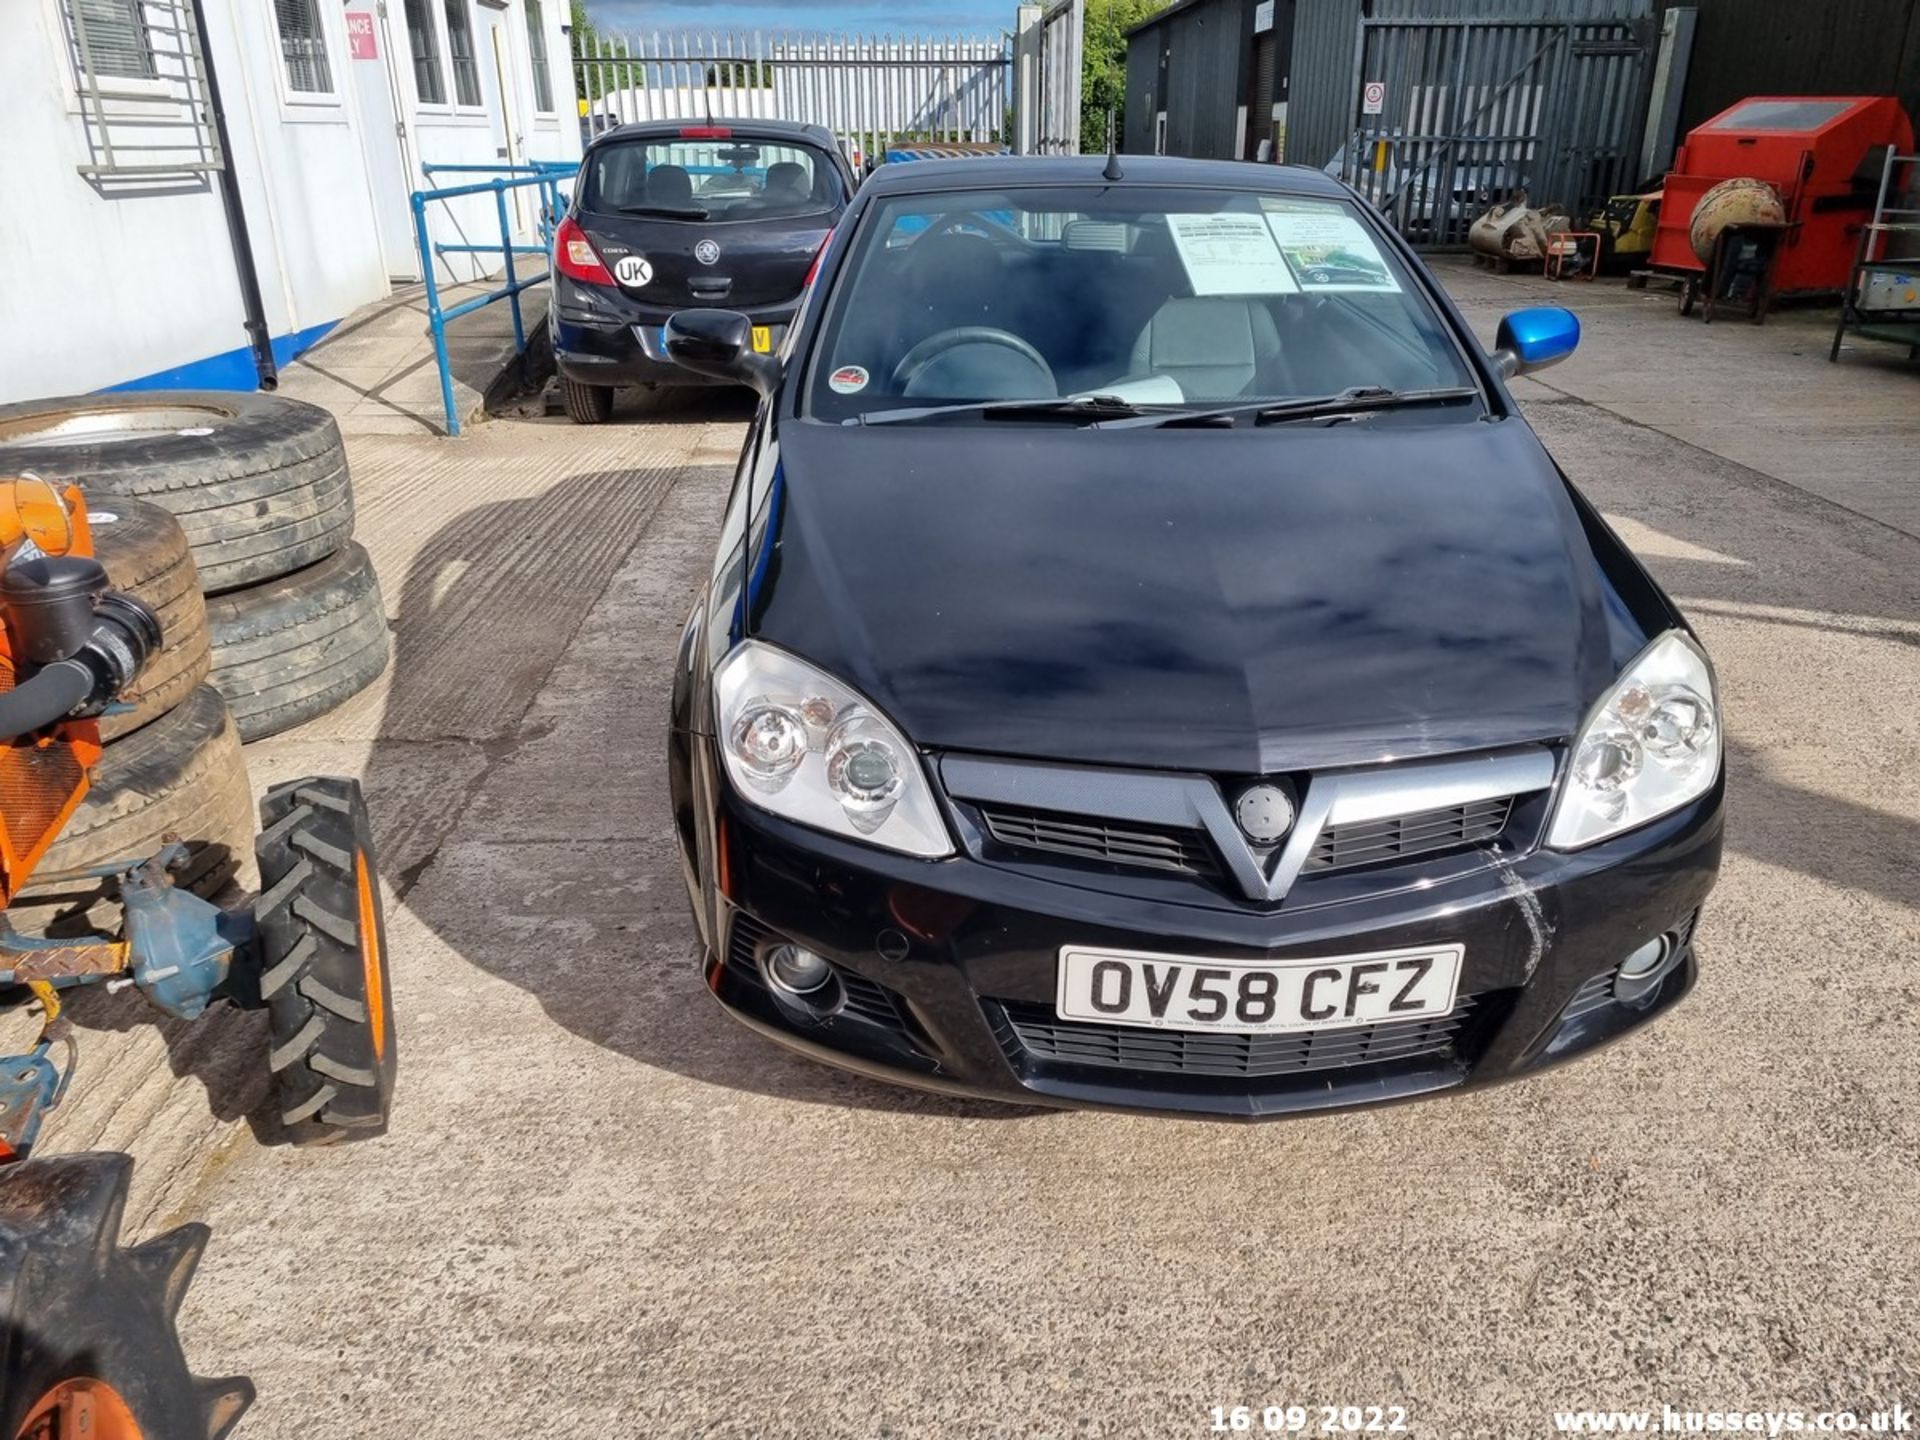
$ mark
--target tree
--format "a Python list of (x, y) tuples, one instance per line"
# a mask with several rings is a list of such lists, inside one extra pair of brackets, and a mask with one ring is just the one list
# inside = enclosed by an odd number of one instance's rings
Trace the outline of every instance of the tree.
[(772, 88), (771, 66), (755, 61), (724, 61), (707, 65), (705, 73), (705, 84), (709, 86), (728, 86), (744, 88)]
[[(586, 100), (596, 100), (610, 91), (644, 86), (643, 66), (639, 64), (617, 64), (589, 58), (586, 63), (577, 66)], [(585, 0), (570, 0), (570, 19), (574, 57), (619, 56), (627, 53), (626, 42), (617, 36), (601, 36), (588, 13)]]
[(1111, 109), (1116, 142), (1123, 133), (1126, 82), (1126, 30), (1163, 8), (1167, 0), (1088, 0), (1084, 21), (1080, 143), (1082, 153), (1104, 153), (1108, 146), (1108, 116)]

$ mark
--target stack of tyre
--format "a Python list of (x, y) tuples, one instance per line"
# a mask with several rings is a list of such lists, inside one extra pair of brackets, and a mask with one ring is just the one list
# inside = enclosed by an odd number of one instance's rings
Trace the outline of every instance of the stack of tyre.
[[(104, 752), (87, 799), (39, 868), (48, 874), (152, 854), (167, 834), (185, 838), (193, 856), (177, 881), (207, 895), (246, 875), (254, 831), (253, 799), (240, 746), (324, 714), (364, 688), (387, 666), (389, 641), (381, 595), (367, 552), (352, 540), (353, 498), (341, 436), (330, 414), (318, 407), (270, 396), (208, 392), (142, 392), (0, 405), (0, 476), (28, 472), (83, 488), (97, 555), (115, 587), (145, 600), (160, 615), (166, 641), (120, 712), (101, 719)], [(86, 928), (102, 896), (98, 885), (59, 881), (34, 887), (9, 907), (8, 920), (20, 928), (65, 933)]]

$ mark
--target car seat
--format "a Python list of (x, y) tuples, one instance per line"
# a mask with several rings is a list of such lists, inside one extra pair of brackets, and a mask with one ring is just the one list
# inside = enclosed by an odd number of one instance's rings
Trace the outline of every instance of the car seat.
[(1188, 399), (1227, 399), (1251, 393), (1286, 393), (1286, 387), (1274, 387), (1282, 352), (1279, 335), (1268, 307), (1259, 299), (1221, 295), (1217, 297), (1173, 297), (1163, 303), (1140, 332), (1132, 351), (1129, 378), (1158, 374), (1175, 379)]
[(648, 204), (670, 208), (690, 208), (693, 204), (693, 192), (690, 174), (684, 167), (670, 164), (657, 165), (649, 172), (647, 186)]
[(764, 191), (766, 198), (792, 203), (809, 198), (810, 190), (807, 167), (797, 162), (788, 161), (776, 163), (768, 167)]

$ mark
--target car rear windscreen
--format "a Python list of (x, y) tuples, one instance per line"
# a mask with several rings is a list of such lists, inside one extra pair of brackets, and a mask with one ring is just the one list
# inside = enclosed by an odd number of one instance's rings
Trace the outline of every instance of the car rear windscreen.
[(828, 155), (805, 143), (744, 138), (695, 138), (675, 136), (618, 141), (596, 148), (587, 163), (581, 204), (586, 211), (703, 221), (726, 221), (797, 216), (831, 209), (840, 199), (841, 179)]

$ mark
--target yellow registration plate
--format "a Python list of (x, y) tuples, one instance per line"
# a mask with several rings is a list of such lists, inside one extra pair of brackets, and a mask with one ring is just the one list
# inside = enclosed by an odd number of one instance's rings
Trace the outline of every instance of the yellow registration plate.
[(769, 353), (771, 349), (771, 334), (770, 327), (762, 326), (754, 326), (751, 332), (751, 341), (753, 350), (758, 353)]

